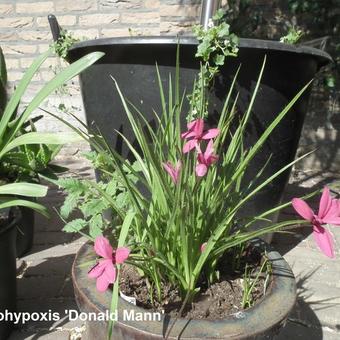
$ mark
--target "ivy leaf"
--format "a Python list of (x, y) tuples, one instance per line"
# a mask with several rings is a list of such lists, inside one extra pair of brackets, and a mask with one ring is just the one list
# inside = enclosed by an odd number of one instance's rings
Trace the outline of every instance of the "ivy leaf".
[(210, 41), (206, 40), (203, 40), (202, 43), (199, 44), (198, 47), (196, 55), (197, 57), (201, 57), (206, 61), (208, 60), (211, 52), (211, 48)]
[(216, 65), (224, 65), (225, 60), (225, 56), (220, 54), (219, 54), (214, 57), (214, 61)]
[(229, 25), (226, 23), (222, 23), (219, 27), (219, 29), (217, 33), (217, 35), (219, 38), (223, 38), (229, 35)]
[(220, 9), (215, 13), (214, 17), (213, 15), (213, 19), (214, 21), (218, 21), (222, 19), (226, 12), (224, 11), (226, 10)]

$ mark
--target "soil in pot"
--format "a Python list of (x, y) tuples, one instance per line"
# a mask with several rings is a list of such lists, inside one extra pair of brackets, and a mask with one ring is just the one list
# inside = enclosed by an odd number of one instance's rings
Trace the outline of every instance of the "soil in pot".
[[(118, 320), (115, 324), (113, 338), (118, 340), (133, 339), (164, 339), (165, 332), (169, 330), (169, 325), (173, 325), (170, 339), (207, 339), (273, 339), (283, 326), (296, 300), (296, 287), (295, 278), (288, 264), (279, 253), (260, 240), (250, 242), (259, 252), (267, 257), (270, 264), (270, 274), (265, 295), (257, 298), (255, 306), (251, 307), (222, 319), (211, 320), (207, 319), (199, 319), (175, 318), (168, 314), (160, 315), (160, 320), (143, 319), (145, 314), (153, 314), (150, 309), (148, 310), (139, 306), (135, 306), (124, 299), (120, 297), (117, 312)], [(104, 315), (107, 313), (112, 300), (112, 293), (108, 290), (104, 293), (98, 292), (94, 280), (88, 277), (88, 267), (83, 264), (95, 261), (96, 255), (93, 250), (93, 244), (85, 243), (77, 253), (72, 269), (72, 277), (77, 304), (81, 312)], [(84, 340), (101, 339), (107, 339), (107, 333), (108, 321), (88, 320), (86, 327), (86, 333), (83, 337)], [(142, 316), (143, 322), (139, 319), (125, 317), (132, 314)]]
[[(270, 264), (262, 266), (265, 260), (258, 251), (249, 246), (244, 253), (236, 271), (232, 263), (233, 257), (231, 254), (225, 257), (220, 263), (218, 267), (220, 275), (219, 280), (210, 286), (203, 277), (200, 284), (201, 289), (199, 293), (191, 304), (187, 305), (183, 312), (181, 317), (192, 319), (201, 319), (212, 320), (223, 319), (230, 315), (245, 310), (242, 302), (244, 289), (244, 274), (246, 270), (251, 277), (251, 283), (262, 268), (262, 272), (258, 277), (249, 297), (250, 305), (251, 306), (259, 302), (264, 295), (267, 284), (266, 280), (267, 274), (265, 268), (270, 269)], [(179, 316), (179, 311), (182, 305), (181, 298), (179, 291), (168, 283), (162, 281), (162, 290), (163, 294), (162, 298), (158, 300), (155, 288), (152, 295), (154, 300), (151, 302), (150, 288), (150, 284), (146, 278), (140, 276), (136, 269), (128, 265), (123, 265), (121, 273), (120, 286), (121, 292), (127, 296), (136, 298), (137, 306), (156, 312), (161, 312), (163, 311), (173, 317)]]

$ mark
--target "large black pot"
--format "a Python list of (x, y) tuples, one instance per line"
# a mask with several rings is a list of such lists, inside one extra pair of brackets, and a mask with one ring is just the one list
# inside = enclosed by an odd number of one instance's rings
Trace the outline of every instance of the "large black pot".
[(30, 209), (26, 207), (20, 207), (21, 215), (20, 219), (18, 220), (16, 225), (17, 229), (17, 236), (16, 245), (17, 257), (21, 257), (25, 255), (32, 249), (34, 237), (34, 229), (35, 215), (34, 210)]
[[(69, 51), (68, 60), (72, 62), (92, 51), (104, 51), (106, 56), (80, 74), (81, 90), (88, 124), (95, 123), (110, 144), (127, 157), (131, 157), (121, 138), (117, 138), (116, 130), (120, 131), (133, 143), (134, 138), (122, 105), (110, 75), (116, 79), (124, 95), (143, 112), (147, 120), (154, 123), (153, 109), (161, 114), (160, 99), (155, 64), (159, 67), (163, 83), (166, 89), (170, 72), (174, 78), (176, 50), (178, 39), (173, 37), (132, 37), (91, 40), (75, 44)], [(237, 105), (238, 110), (241, 114), (247, 109), (265, 54), (267, 57), (267, 62), (244, 142), (246, 147), (253, 145), (266, 128), (283, 108), (304, 85), (313, 78), (320, 68), (330, 62), (331, 58), (327, 53), (310, 47), (298, 47), (271, 41), (247, 39), (240, 39), (240, 50), (237, 58), (228, 58), (211, 92), (210, 124), (214, 124), (221, 109), (231, 81), (238, 67), (242, 64), (236, 87), (241, 94)], [(244, 182), (248, 184), (265, 164), (270, 156), (271, 160), (260, 179), (267, 178), (294, 159), (308, 103), (309, 91), (307, 91), (290, 111), (271, 135), (250, 166)], [(194, 57), (197, 46), (197, 39), (186, 37), (180, 39), (181, 46), (180, 53), (181, 78), (180, 83), (181, 89), (189, 92), (199, 68), (199, 63)], [(289, 170), (260, 192), (244, 211), (251, 215), (268, 209), (279, 202), (289, 175)], [(185, 122), (185, 107), (183, 113), (183, 122)]]
[[(174, 326), (169, 339), (257, 339), (273, 339), (285, 323), (288, 315), (295, 303), (296, 297), (296, 286), (294, 276), (288, 264), (280, 255), (263, 242), (258, 240), (253, 243), (263, 254), (266, 250), (266, 255), (272, 266), (272, 276), (265, 297), (253, 307), (222, 320), (211, 321), (205, 320), (198, 320), (178, 319)], [(72, 268), (72, 277), (76, 301), (81, 312), (86, 313), (79, 316), (83, 320), (87, 319), (86, 332), (83, 336), (82, 340), (106, 340), (108, 321), (100, 321), (110, 309), (112, 290), (100, 294), (96, 289), (96, 285), (93, 279), (88, 278), (88, 268), (83, 264), (93, 262), (96, 258), (92, 245), (86, 243), (79, 249)], [(162, 314), (159, 321), (156, 314), (153, 320), (140, 321), (139, 316), (148, 318), (149, 311), (131, 304), (120, 298), (117, 312), (118, 320), (115, 324), (112, 339), (116, 340), (135, 339), (142, 340), (163, 339), (174, 319)], [(132, 315), (136, 316), (134, 320), (127, 319)], [(97, 320), (93, 319), (93, 314), (97, 314)], [(92, 316), (92, 320), (88, 319)]]
[[(6, 311), (15, 313), (16, 307), (16, 230), (15, 226), (19, 216), (9, 216), (6, 223), (0, 227), (0, 315), (4, 318)], [(0, 339), (6, 339), (12, 329), (13, 323), (2, 319), (0, 322)]]

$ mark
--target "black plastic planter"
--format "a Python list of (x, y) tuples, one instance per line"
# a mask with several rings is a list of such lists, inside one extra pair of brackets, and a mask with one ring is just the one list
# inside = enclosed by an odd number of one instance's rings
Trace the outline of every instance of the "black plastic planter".
[[(263, 242), (255, 240), (253, 244), (263, 253), (267, 251), (266, 255), (272, 266), (272, 277), (265, 296), (255, 306), (224, 319), (213, 321), (214, 320), (177, 319), (168, 339), (258, 339), (273, 339), (285, 323), (288, 314), (294, 306), (296, 298), (296, 286), (294, 276), (288, 264), (280, 255)], [(81, 339), (90, 340), (94, 339), (101, 340), (107, 339), (108, 317), (104, 314), (108, 315), (111, 302), (111, 290), (100, 294), (96, 289), (96, 285), (93, 279), (88, 278), (88, 268), (83, 264), (95, 261), (96, 256), (91, 245), (87, 242), (79, 249), (72, 268), (72, 276), (76, 300), (81, 312), (85, 312), (88, 316), (97, 314), (98, 320), (88, 320), (85, 333)], [(143, 340), (158, 339), (164, 339), (164, 335), (168, 332), (171, 325), (175, 320), (168, 315), (162, 315), (160, 321), (156, 317), (148, 319), (150, 311), (131, 304), (120, 298), (117, 313), (118, 320), (115, 324), (112, 339), (116, 340), (133, 339)], [(147, 321), (140, 321), (139, 317), (147, 318)]]
[[(12, 218), (8, 218), (8, 222), (0, 228), (0, 312), (2, 316), (5, 316), (6, 311), (11, 312), (15, 312), (16, 308), (16, 230), (15, 226), (17, 221), (16, 217)], [(9, 321), (0, 320), (0, 339), (6, 339), (12, 328), (13, 324)]]
[[(152, 109), (161, 114), (160, 100), (155, 63), (159, 67), (163, 83), (166, 89), (170, 72), (174, 78), (176, 50), (178, 39), (174, 37), (132, 37), (91, 40), (75, 44), (69, 51), (68, 60), (72, 62), (92, 51), (105, 51), (105, 56), (80, 75), (81, 90), (88, 124), (94, 123), (112, 146), (116, 148), (124, 157), (131, 157), (121, 138), (117, 138), (116, 130), (120, 131), (133, 143), (134, 139), (122, 105), (110, 75), (116, 79), (125, 97), (137, 106), (151, 124), (155, 123)], [(238, 67), (242, 64), (236, 87), (240, 94), (237, 109), (240, 114), (244, 113), (249, 103), (264, 57), (267, 56), (266, 66), (258, 95), (256, 99), (244, 142), (246, 147), (253, 145), (269, 124), (302, 87), (313, 78), (320, 68), (331, 61), (330, 56), (325, 52), (309, 47), (297, 47), (277, 42), (247, 39), (240, 39), (240, 50), (237, 58), (228, 58), (212, 90), (209, 123), (213, 126), (220, 112), (232, 79)], [(260, 180), (268, 177), (292, 161), (295, 155), (308, 103), (309, 91), (307, 91), (290, 111), (271, 135), (250, 166), (244, 183), (248, 184), (270, 158), (270, 162), (261, 176)], [(190, 91), (200, 63), (194, 57), (198, 41), (191, 37), (180, 38), (181, 89)], [(272, 207), (280, 201), (284, 188), (289, 176), (288, 170), (257, 195), (244, 211), (249, 214), (259, 213)], [(183, 124), (185, 121), (185, 107), (183, 113)]]
[(21, 257), (28, 253), (31, 249), (33, 245), (34, 233), (34, 227), (35, 215), (34, 210), (25, 207), (21, 207), (21, 217), (18, 221), (16, 225), (17, 229), (17, 236), (16, 245), (17, 257)]

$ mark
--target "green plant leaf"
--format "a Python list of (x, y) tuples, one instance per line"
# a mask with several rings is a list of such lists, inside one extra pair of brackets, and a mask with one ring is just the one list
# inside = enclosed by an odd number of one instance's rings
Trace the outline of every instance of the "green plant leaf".
[(42, 185), (38, 184), (21, 182), (22, 183), (13, 183), (2, 185), (0, 187), (0, 195), (15, 195), (31, 197), (42, 197), (46, 196), (48, 188), (47, 186)]
[(48, 50), (36, 59), (25, 73), (22, 79), (16, 89), (14, 93), (11, 97), (5, 109), (4, 113), (0, 122), (0, 145), (3, 140), (4, 135), (8, 126), (8, 124), (13, 117), (14, 119), (14, 114), (19, 103), (34, 75), (41, 65), (51, 53), (51, 50)]
[(0, 200), (0, 209), (2, 209), (19, 206), (26, 207), (34, 210), (35, 211), (48, 218), (50, 217), (50, 215), (47, 209), (47, 208), (40, 204), (31, 201), (19, 199), (8, 197), (1, 197)]
[[(31, 101), (26, 109), (20, 117), (10, 133), (9, 142), (14, 137), (21, 127), (26, 121), (31, 113), (41, 104), (46, 97), (63, 84), (77, 75), (104, 56), (104, 52), (93, 52), (86, 55), (75, 62), (71, 64), (60, 72), (41, 89)], [(19, 99), (20, 99), (23, 93), (22, 92)], [(1, 128), (0, 130), (0, 138), (1, 136)]]
[(64, 144), (69, 143), (76, 142), (80, 140), (79, 136), (73, 133), (54, 133), (34, 132), (30, 132), (17, 137), (9, 143), (0, 151), (0, 158), (9, 151), (22, 145), (33, 144)]

